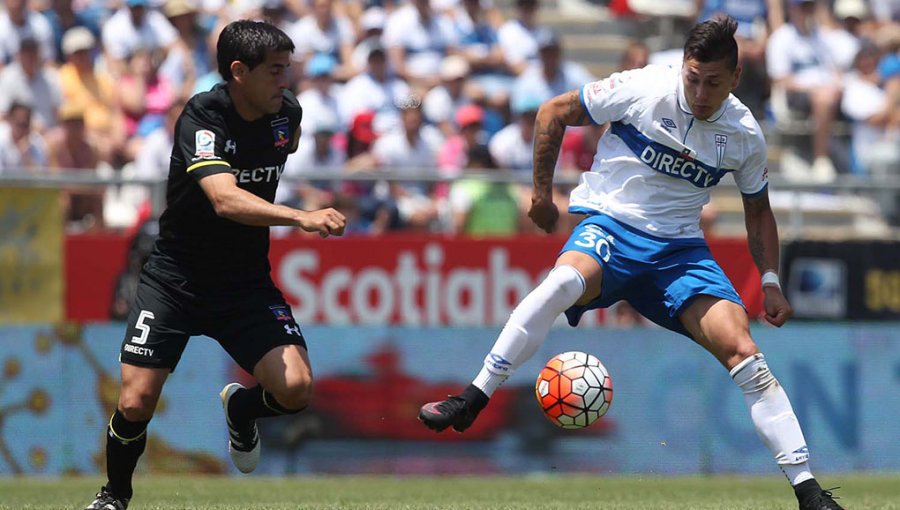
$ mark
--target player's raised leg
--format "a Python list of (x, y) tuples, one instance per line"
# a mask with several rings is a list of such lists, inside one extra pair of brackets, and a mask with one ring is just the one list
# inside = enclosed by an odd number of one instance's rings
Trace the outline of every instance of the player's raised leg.
[(428, 403), (421, 407), (418, 418), (427, 426), (437, 432), (452, 426), (457, 432), (462, 432), (472, 424), (480, 411), (484, 408), (493, 392), (522, 364), (533, 356), (545, 339), (553, 323), (560, 314), (577, 302), (586, 302), (600, 293), (602, 278), (600, 264), (590, 256), (576, 251), (566, 251), (558, 259), (555, 267), (541, 283), (524, 298), (511, 314), (490, 352), (485, 358), (483, 368), (461, 395), (451, 396), (446, 400)]
[(230, 383), (220, 392), (230, 437), (229, 442), (229, 453), (234, 464), (242, 473), (252, 472), (257, 467), (260, 456), (260, 440), (255, 419), (296, 413), (307, 407), (312, 395), (312, 374), (306, 349), (301, 345), (282, 345), (272, 349), (255, 365), (254, 374), (259, 384), (248, 389), (237, 383)]
[(682, 323), (697, 342), (716, 357), (729, 371), (732, 378), (742, 391), (756, 431), (794, 488), (801, 510), (841, 510), (840, 506), (834, 501), (830, 492), (823, 490), (813, 476), (808, 465), (809, 451), (801, 429), (785, 391), (769, 369), (764, 356), (750, 336), (748, 319), (745, 310), (737, 303), (707, 295), (701, 295), (694, 299), (680, 317)]
[(125, 510), (133, 494), (132, 478), (137, 463), (146, 446), (146, 429), (156, 407), (162, 388), (169, 373), (170, 369), (140, 367), (123, 363), (121, 367), (122, 383), (116, 411), (111, 417), (107, 427), (107, 440), (106, 455), (108, 480), (85, 510)]

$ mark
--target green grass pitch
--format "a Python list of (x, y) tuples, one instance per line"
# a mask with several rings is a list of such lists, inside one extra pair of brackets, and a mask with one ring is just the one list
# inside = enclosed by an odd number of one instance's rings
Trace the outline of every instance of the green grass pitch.
[[(186, 510), (290, 509), (393, 510), (445, 509), (452, 510), (554, 510), (658, 510), (665, 509), (720, 510), (797, 509), (796, 503), (784, 479), (778, 476), (762, 477), (592, 477), (580, 476), (463, 478), (459, 477), (300, 477), (296, 478), (226, 477), (145, 477), (137, 479), (135, 498), (129, 510), (173, 509)], [(80, 510), (88, 503), (101, 483), (98, 478), (0, 478), (0, 510)], [(823, 475), (825, 486), (842, 485), (836, 493), (847, 510), (880, 509), (900, 509), (900, 475)]]

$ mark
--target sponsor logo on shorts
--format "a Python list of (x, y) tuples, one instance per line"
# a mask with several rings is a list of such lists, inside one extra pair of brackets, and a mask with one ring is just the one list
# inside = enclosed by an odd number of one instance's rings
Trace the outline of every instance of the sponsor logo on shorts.
[(148, 357), (152, 357), (154, 353), (154, 349), (149, 348), (145, 347), (126, 344), (123, 350), (140, 356)]
[(291, 321), (292, 317), (286, 306), (282, 305), (273, 305), (268, 307), (277, 320), (284, 321)]

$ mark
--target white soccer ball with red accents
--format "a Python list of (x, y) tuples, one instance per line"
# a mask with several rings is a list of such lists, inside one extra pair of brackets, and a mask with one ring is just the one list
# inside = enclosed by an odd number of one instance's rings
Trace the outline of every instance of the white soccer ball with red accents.
[(547, 362), (537, 378), (535, 389), (538, 402), (544, 414), (553, 424), (566, 429), (575, 429), (587, 427), (596, 421), (608, 411), (613, 397), (612, 381), (607, 370), (597, 357), (587, 353), (578, 351), (571, 351), (556, 355)]

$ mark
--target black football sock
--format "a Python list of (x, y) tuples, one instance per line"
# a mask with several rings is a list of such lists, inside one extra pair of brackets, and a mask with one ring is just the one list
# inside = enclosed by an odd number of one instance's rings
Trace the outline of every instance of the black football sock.
[(144, 451), (146, 444), (146, 431), (149, 420), (136, 422), (129, 421), (116, 409), (107, 428), (107, 447), (106, 452), (108, 481), (106, 488), (117, 497), (130, 499), (132, 495), (132, 477), (139, 458)]
[(265, 390), (258, 384), (251, 388), (237, 390), (229, 400), (228, 415), (234, 424), (245, 423), (260, 418), (299, 413), (302, 409), (295, 410), (286, 408), (279, 403), (272, 394)]

